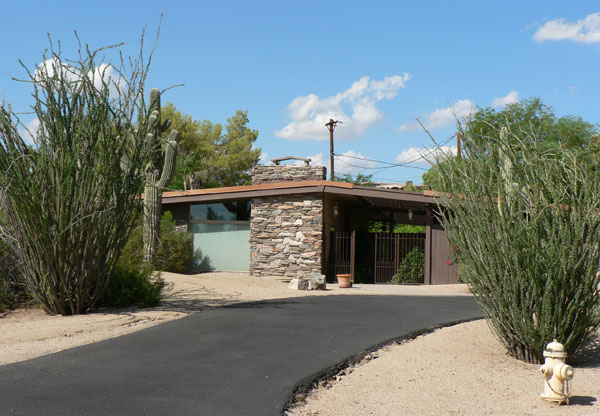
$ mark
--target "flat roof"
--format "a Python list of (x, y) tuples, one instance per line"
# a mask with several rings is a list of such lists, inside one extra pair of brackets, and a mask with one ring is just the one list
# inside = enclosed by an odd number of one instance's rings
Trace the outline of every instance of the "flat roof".
[(430, 191), (416, 192), (361, 186), (350, 183), (322, 180), (315, 181), (298, 181), (280, 182), (256, 185), (202, 189), (183, 191), (176, 191), (164, 192), (162, 196), (162, 204), (170, 204), (188, 202), (204, 202), (239, 199), (248, 199), (283, 195), (306, 194), (330, 194), (359, 196), (369, 198), (404, 201), (418, 203), (432, 204), (436, 203), (434, 194)]

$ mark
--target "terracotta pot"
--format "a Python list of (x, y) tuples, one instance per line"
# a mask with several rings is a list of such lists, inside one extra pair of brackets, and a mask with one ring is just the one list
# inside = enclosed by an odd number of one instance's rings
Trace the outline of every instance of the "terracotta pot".
[(352, 286), (352, 275), (350, 274), (336, 274), (337, 277), (339, 288), (351, 288)]

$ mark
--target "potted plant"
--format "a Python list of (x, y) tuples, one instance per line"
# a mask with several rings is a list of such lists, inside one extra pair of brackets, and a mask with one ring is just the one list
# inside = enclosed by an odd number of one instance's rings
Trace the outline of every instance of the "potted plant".
[(338, 274), (336, 275), (338, 282), (339, 288), (351, 288), (352, 286), (352, 274)]

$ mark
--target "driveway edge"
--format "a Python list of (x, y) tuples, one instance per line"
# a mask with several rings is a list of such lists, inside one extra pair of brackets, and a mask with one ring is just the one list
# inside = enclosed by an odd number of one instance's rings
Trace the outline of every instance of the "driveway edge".
[(484, 319), (484, 316), (465, 319), (438, 324), (414, 331), (407, 334), (392, 338), (372, 346), (337, 363), (305, 378), (296, 383), (292, 391), (283, 405), (281, 412), (282, 416), (286, 416), (287, 412), (296, 406), (298, 394), (305, 395), (317, 388), (322, 382), (334, 379), (338, 373), (360, 362), (368, 355), (382, 348), (392, 344), (415, 339), (419, 336), (428, 334), (442, 328), (449, 327), (473, 321)]

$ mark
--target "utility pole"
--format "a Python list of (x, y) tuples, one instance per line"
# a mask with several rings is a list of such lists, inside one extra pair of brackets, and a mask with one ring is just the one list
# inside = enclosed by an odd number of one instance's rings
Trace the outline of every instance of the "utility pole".
[(457, 139), (457, 156), (460, 160), (461, 156), (461, 142), (460, 131), (457, 131), (456, 135)]
[(334, 182), (334, 137), (333, 133), (336, 125), (341, 122), (330, 119), (329, 123), (326, 123), (325, 126), (328, 127), (330, 134), (330, 180)]

